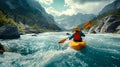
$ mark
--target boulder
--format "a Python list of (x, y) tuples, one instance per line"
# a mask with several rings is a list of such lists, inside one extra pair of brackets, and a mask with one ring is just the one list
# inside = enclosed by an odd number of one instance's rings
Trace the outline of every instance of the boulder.
[(90, 28), (88, 32), (90, 33), (94, 33), (92, 32), (96, 30), (94, 28), (96, 27), (94, 26)]
[[(108, 16), (104, 18), (102, 19), (104, 20), (102, 20), (104, 24), (103, 25), (100, 31), (101, 32), (106, 32), (111, 33), (115, 31), (115, 28), (118, 26), (116, 24), (119, 24), (117, 23), (116, 22), (117, 18), (116, 16), (110, 15), (112, 16)], [(114, 31), (109, 31), (112, 29)], [(114, 24), (115, 26), (111, 25)]]
[(120, 30), (115, 33), (120, 34)]
[(4, 47), (0, 42), (0, 54), (3, 54), (5, 51)]
[(99, 33), (101, 29), (104, 24), (104, 22), (102, 20), (98, 22), (101, 22), (99, 24), (95, 26), (94, 30), (98, 31)]
[(9, 24), (1, 27), (0, 28), (0, 39), (13, 39), (20, 38), (20, 33), (19, 35), (18, 28), (16, 26)]
[(114, 21), (113, 23), (109, 24), (106, 30), (106, 32), (110, 33), (118, 31), (116, 29), (120, 24), (120, 20), (118, 21)]

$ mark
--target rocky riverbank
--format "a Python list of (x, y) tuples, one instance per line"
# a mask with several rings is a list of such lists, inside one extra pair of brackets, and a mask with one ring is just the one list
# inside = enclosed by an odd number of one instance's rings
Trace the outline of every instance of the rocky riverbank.
[(112, 16), (107, 16), (101, 19), (102, 20), (97, 20), (98, 22), (99, 23), (95, 25), (90, 28), (89, 31), (91, 33), (95, 32), (93, 31), (104, 33), (116, 33), (120, 34), (120, 21), (117, 16), (110, 15)]

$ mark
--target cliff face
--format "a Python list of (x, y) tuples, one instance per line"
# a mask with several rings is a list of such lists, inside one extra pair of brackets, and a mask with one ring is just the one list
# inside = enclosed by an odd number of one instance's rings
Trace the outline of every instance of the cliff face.
[[(119, 33), (120, 35), (120, 1), (118, 0), (114, 0), (116, 1), (108, 5), (103, 8), (103, 11), (100, 12), (100, 15), (99, 15), (95, 18), (92, 20), (93, 24), (89, 30), (89, 32), (93, 33), (95, 30), (95, 32), (110, 33)], [(111, 7), (110, 9), (108, 8)], [(112, 8), (113, 7), (115, 8)]]
[(12, 18), (13, 20), (19, 24), (23, 23), (22, 24), (24, 25), (31, 26), (35, 25), (40, 28), (42, 29), (51, 30), (59, 31), (60, 29), (55, 23), (53, 16), (50, 15), (45, 12), (44, 8), (42, 8), (40, 4), (34, 0), (0, 0), (0, 9), (8, 18)]
[(120, 20), (117, 19), (117, 16), (114, 16), (110, 15), (112, 16), (107, 16), (103, 18), (100, 20), (98, 20), (98, 24), (96, 24), (96, 25), (91, 27), (89, 31), (90, 32), (96, 31), (96, 32), (109, 33), (119, 33), (120, 29), (119, 27), (120, 25)]

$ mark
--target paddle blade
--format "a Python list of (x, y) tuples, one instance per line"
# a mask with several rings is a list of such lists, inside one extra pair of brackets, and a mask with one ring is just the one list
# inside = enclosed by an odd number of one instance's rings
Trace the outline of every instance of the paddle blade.
[(63, 43), (68, 39), (65, 39), (67, 38), (63, 39), (57, 43)]
[(88, 28), (92, 23), (93, 22), (89, 21), (88, 22), (84, 24), (83, 28)]

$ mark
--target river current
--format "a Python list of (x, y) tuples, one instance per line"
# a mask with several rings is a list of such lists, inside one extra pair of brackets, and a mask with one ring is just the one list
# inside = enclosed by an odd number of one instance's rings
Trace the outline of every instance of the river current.
[(83, 49), (79, 51), (74, 50), (71, 48), (70, 48), (68, 44), (69, 44), (70, 40), (68, 40), (63, 44), (59, 44), (58, 42), (62, 39), (70, 36), (66, 35), (67, 32), (50, 32), (48, 33), (41, 33), (37, 35), (29, 34), (23, 35), (22, 34), (20, 39), (6, 40), (0, 40), (0, 41), (6, 48), (7, 52), (6, 52), (2, 55), (0, 55), (0, 67), (120, 67), (120, 35), (118, 34), (87, 34), (85, 35), (87, 36), (82, 39), (86, 42), (87, 46)]

